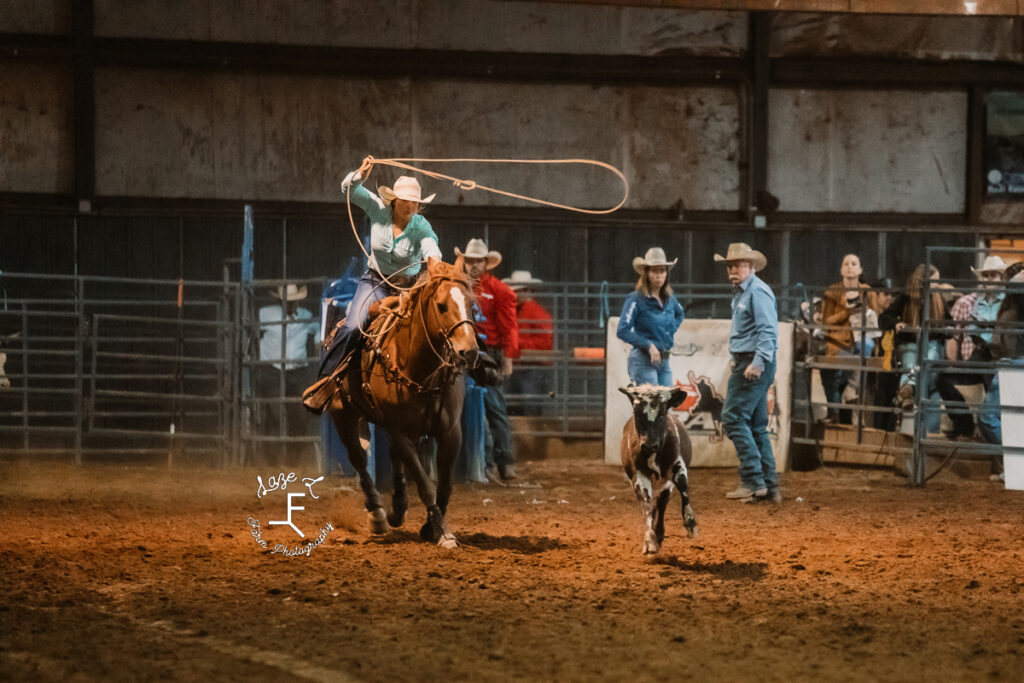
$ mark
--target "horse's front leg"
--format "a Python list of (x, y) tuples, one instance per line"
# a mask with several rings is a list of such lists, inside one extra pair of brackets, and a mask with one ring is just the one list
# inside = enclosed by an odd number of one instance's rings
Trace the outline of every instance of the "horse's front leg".
[(370, 443), (368, 425), (352, 409), (330, 410), (330, 415), (341, 440), (346, 449), (364, 495), (366, 508), (368, 514), (371, 533), (379, 534), (386, 533), (388, 529), (382, 499), (367, 469), (368, 462), (366, 450)]
[(437, 500), (438, 506), (443, 515), (446, 515), (452, 491), (453, 467), (460, 453), (462, 445), (462, 433), (460, 424), (455, 424), (451, 429), (437, 437), (438, 446), (437, 457)]
[(393, 459), (392, 464), (393, 483), (392, 500), (392, 511), (387, 517), (388, 524), (393, 528), (397, 528), (403, 525), (406, 512), (408, 508), (408, 501), (405, 472), (403, 462), (399, 459)]
[(455, 548), (458, 544), (453, 535), (448, 532), (444, 522), (444, 516), (437, 504), (436, 489), (419, 461), (416, 444), (413, 440), (405, 436), (397, 437), (393, 435), (391, 444), (392, 450), (397, 456), (401, 458), (409, 474), (415, 482), (422, 502), (427, 511), (427, 519), (420, 531), (421, 539), (435, 542), (440, 546), (446, 548)]

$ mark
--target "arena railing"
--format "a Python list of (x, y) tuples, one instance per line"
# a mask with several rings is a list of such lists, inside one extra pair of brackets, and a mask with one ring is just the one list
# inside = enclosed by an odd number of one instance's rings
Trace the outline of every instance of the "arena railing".
[(5, 338), (6, 372), (11, 388), (0, 391), (0, 451), (40, 454), (73, 454), (76, 464), (86, 457), (161, 455), (172, 461), (177, 456), (196, 456), (222, 464), (232, 462), (235, 385), (237, 285), (233, 283), (4, 272), (5, 297), (0, 310), (0, 338)]
[[(319, 290), (325, 279), (258, 280), (243, 286), (233, 281), (200, 281), (18, 273), (3, 273), (7, 306), (0, 311), (0, 340), (6, 337), (7, 371), (12, 387), (0, 393), (0, 447), (4, 452), (73, 453), (76, 463), (86, 457), (121, 456), (201, 457), (215, 464), (247, 464), (264, 453), (278, 457), (283, 448), (324, 455), (314, 419), (303, 413), (303, 428), (290, 430), (280, 418), (271, 434), (265, 416), (299, 408), (299, 398), (283, 389), (259, 396), (253, 382), (257, 369), (274, 361), (259, 358), (258, 306), (271, 302), (269, 291), (290, 281)], [(530, 353), (517, 366), (506, 391), (515, 431), (532, 435), (571, 438), (601, 438), (603, 431), (605, 384), (603, 356), (609, 316), (618, 315), (632, 283), (541, 283), (533, 295), (552, 315), (553, 348)], [(688, 318), (728, 318), (731, 288), (724, 284), (673, 284), (677, 295), (688, 309)], [(777, 291), (780, 311), (792, 310), (799, 297), (794, 291)], [(518, 379), (531, 370), (541, 389), (523, 389)], [(319, 349), (310, 349), (307, 360), (312, 369), (319, 364)]]

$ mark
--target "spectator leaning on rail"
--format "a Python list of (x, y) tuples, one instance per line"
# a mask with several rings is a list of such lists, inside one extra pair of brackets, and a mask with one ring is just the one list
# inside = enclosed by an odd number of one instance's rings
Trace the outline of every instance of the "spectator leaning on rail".
[(632, 345), (627, 361), (627, 367), (630, 381), (637, 384), (645, 383), (664, 386), (673, 386), (673, 379), (670, 363), (670, 356), (675, 334), (685, 317), (684, 310), (673, 294), (668, 282), (668, 272), (676, 263), (678, 259), (668, 261), (663, 249), (655, 247), (648, 249), (644, 257), (634, 257), (633, 267), (640, 277), (633, 292), (625, 300), (617, 330), (618, 338)]
[[(894, 330), (880, 332), (874, 350), (874, 355), (882, 359), (882, 367), (886, 372), (875, 372), (874, 406), (891, 408), (898, 389), (899, 376), (893, 371)], [(868, 306), (875, 313), (876, 327), (881, 325), (877, 322), (882, 314), (889, 308), (894, 300), (892, 279), (883, 278), (870, 284), (871, 288), (866, 294)], [(895, 429), (895, 415), (890, 411), (879, 411), (874, 413), (873, 424), (875, 428), (890, 431)]]
[[(859, 280), (862, 272), (861, 260), (854, 254), (847, 254), (843, 259), (841, 270), (842, 280), (828, 287), (824, 295), (822, 316), (825, 338), (826, 356), (832, 357), (860, 355), (860, 330), (853, 331), (852, 324), (854, 317), (859, 325), (863, 322), (865, 328), (872, 327), (867, 318), (861, 321), (865, 311), (863, 292), (868, 287)], [(853, 374), (851, 370), (821, 368), (820, 373), (827, 402), (841, 404), (843, 391)], [(829, 407), (828, 413), (831, 418), (839, 417), (841, 422), (849, 422), (849, 411), (839, 412), (838, 408)]]
[(329, 375), (358, 347), (362, 336), (360, 330), (366, 322), (371, 303), (398, 293), (394, 286), (409, 286), (421, 270), (423, 260), (442, 260), (437, 237), (430, 224), (419, 212), (422, 205), (431, 202), (435, 195), (423, 198), (419, 182), (414, 177), (402, 176), (395, 181), (394, 188), (378, 187), (379, 196), (365, 189), (362, 184), (372, 169), (372, 163), (365, 160), (360, 169), (348, 174), (341, 184), (342, 192), (348, 194), (353, 202), (365, 211), (371, 222), (370, 251), (367, 267), (358, 284), (352, 299), (343, 325), (336, 333), (320, 369), (321, 376)]
[[(473, 288), (480, 314), (476, 326), (484, 341), (486, 350), (500, 366), (500, 378), (503, 382), (512, 372), (514, 359), (519, 358), (519, 339), (516, 315), (516, 294), (504, 283), (490, 273), (503, 260), (500, 253), (489, 249), (482, 239), (470, 239), (464, 252), (455, 247), (455, 255), (464, 257), (464, 269), (473, 281)], [(511, 480), (516, 478), (510, 428), (503, 388), (501, 382), (495, 385), (489, 385), (484, 395), (485, 416), (488, 429), (488, 441), (486, 474), (492, 479)]]
[[(980, 269), (972, 269), (981, 282), (979, 290), (958, 299), (951, 309), (950, 316), (953, 322), (953, 326), (963, 330), (950, 336), (946, 342), (946, 358), (951, 361), (964, 360), (975, 362), (988, 362), (992, 360), (989, 348), (993, 333), (991, 327), (972, 328), (971, 323), (995, 321), (1005, 295), (1001, 288), (1007, 264), (998, 256), (988, 256)], [(944, 401), (965, 402), (964, 397), (956, 385), (985, 384), (987, 389), (993, 377), (986, 373), (959, 373), (945, 372), (939, 374), (936, 381), (936, 388)], [(973, 416), (963, 408), (953, 408), (948, 412), (953, 425), (952, 438), (965, 440), (973, 439), (975, 428)]]
[[(1024, 264), (1018, 262), (1010, 265), (1004, 273), (1008, 278), (1006, 295), (999, 309), (992, 339), (989, 345), (993, 360), (1020, 366), (1024, 366), (1024, 331), (1017, 329), (1024, 320)], [(1000, 394), (998, 371), (993, 377), (978, 414), (978, 428), (986, 443), (1002, 445)], [(1003, 468), (1002, 455), (992, 457), (992, 479), (1003, 479)]]
[(273, 436), (284, 435), (288, 436), (309, 435), (312, 422), (304, 417), (302, 406), (289, 400), (302, 394), (303, 389), (312, 381), (313, 369), (310, 365), (311, 356), (310, 339), (315, 343), (319, 335), (319, 323), (310, 311), (297, 305), (307, 296), (307, 287), (289, 283), (270, 292), (278, 303), (261, 307), (258, 311), (260, 329), (259, 352), (262, 363), (257, 366), (255, 376), (258, 396), (265, 399), (277, 399), (278, 403), (264, 406), (264, 435)]
[[(897, 399), (902, 409), (908, 410), (914, 406), (914, 394), (917, 384), (918, 344), (918, 334), (924, 318), (924, 304), (922, 297), (924, 291), (926, 264), (918, 265), (907, 279), (905, 289), (879, 317), (879, 327), (884, 331), (894, 330), (894, 358), (903, 372), (900, 378)], [(930, 302), (930, 317), (934, 320), (945, 319), (945, 306), (942, 296), (933, 287)], [(929, 360), (940, 359), (943, 340), (936, 335), (930, 335), (927, 353)], [(938, 268), (931, 266), (928, 276), (930, 280), (937, 280), (939, 276)]]
[[(520, 350), (530, 350), (540, 352), (549, 352), (553, 350), (553, 324), (551, 314), (533, 297), (533, 287), (542, 281), (525, 270), (514, 270), (510, 277), (502, 279), (517, 296), (517, 305), (516, 309)], [(547, 394), (545, 379), (551, 375), (535, 362), (531, 366), (525, 358), (521, 358), (515, 371), (509, 379), (509, 392), (535, 397)], [(541, 415), (541, 406), (534, 402), (524, 406), (522, 413), (528, 415)], [(550, 361), (543, 364), (550, 367)]]
[(750, 502), (770, 501), (776, 503), (782, 502), (773, 451), (768, 431), (767, 394), (774, 380), (778, 339), (778, 316), (774, 292), (754, 273), (766, 267), (766, 256), (743, 243), (732, 243), (725, 257), (716, 254), (713, 260), (726, 263), (728, 278), (734, 289), (729, 347), (733, 362), (722, 417), (723, 428), (735, 446), (740, 464), (740, 484), (736, 489), (727, 493), (726, 498)]

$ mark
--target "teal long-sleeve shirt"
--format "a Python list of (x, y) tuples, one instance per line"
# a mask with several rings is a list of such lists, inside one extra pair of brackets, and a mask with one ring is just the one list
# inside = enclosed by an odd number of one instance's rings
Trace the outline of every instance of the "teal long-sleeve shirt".
[(432, 257), (442, 259), (437, 237), (428, 221), (420, 214), (414, 214), (401, 234), (396, 238), (393, 233), (394, 221), (391, 206), (384, 203), (380, 197), (364, 188), (360, 181), (353, 182), (347, 177), (342, 186), (342, 192), (349, 192), (352, 202), (364, 210), (371, 221), (371, 235), (369, 267), (387, 277), (399, 271), (402, 276), (416, 275), (421, 269), (419, 262)]

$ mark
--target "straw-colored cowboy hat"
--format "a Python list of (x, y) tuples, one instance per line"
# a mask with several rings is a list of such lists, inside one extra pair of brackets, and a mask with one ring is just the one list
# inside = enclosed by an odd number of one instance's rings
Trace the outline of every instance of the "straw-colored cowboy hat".
[(644, 257), (634, 257), (633, 262), (634, 270), (640, 275), (644, 274), (645, 268), (652, 267), (663, 266), (670, 270), (677, 262), (678, 258), (669, 262), (663, 249), (659, 247), (653, 247), (648, 249)]
[(714, 261), (719, 262), (726, 262), (746, 260), (751, 262), (754, 271), (760, 271), (766, 266), (767, 262), (765, 255), (761, 252), (753, 249), (745, 243), (731, 243), (728, 248), (725, 258), (718, 254), (714, 254)]
[(291, 302), (305, 299), (307, 295), (307, 288), (304, 284), (300, 287), (293, 283), (288, 283), (286, 287), (280, 287), (270, 290), (271, 295), (277, 299)]
[(503, 279), (503, 282), (509, 286), (514, 291), (542, 283), (540, 279), (533, 277), (530, 271), (522, 270), (514, 270), (509, 277)]
[(457, 257), (486, 259), (487, 262), (485, 267), (488, 271), (492, 270), (498, 266), (503, 258), (499, 251), (489, 250), (485, 242), (481, 239), (477, 238), (472, 238), (467, 244), (465, 251), (461, 251), (458, 247), (454, 247), (454, 252)]
[(996, 272), (1003, 274), (1008, 266), (1000, 256), (996, 255), (991, 255), (986, 257), (981, 268), (972, 268), (972, 270), (976, 276), (981, 277), (983, 273)]
[(417, 179), (409, 176), (400, 176), (395, 182), (393, 188), (382, 186), (378, 186), (378, 192), (381, 198), (386, 204), (390, 204), (396, 198), (419, 203), (424, 204), (430, 203), (437, 193), (433, 194), (425, 198), (422, 198), (422, 189)]

